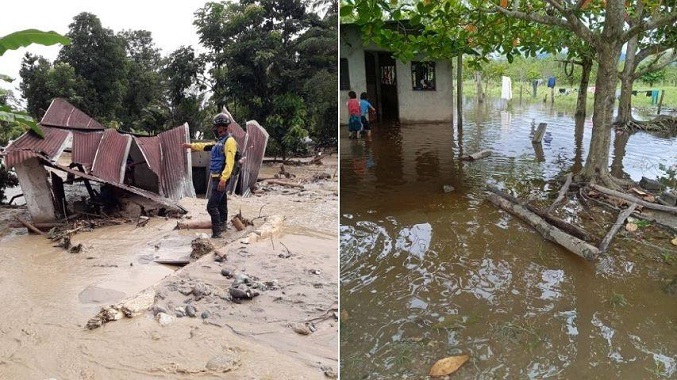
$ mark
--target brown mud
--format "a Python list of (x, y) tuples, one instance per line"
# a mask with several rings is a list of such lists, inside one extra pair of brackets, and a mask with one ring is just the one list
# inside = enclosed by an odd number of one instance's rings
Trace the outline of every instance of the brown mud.
[[(324, 158), (322, 165), (307, 165), (286, 167), (296, 176), (291, 180), (303, 185), (303, 189), (276, 185), (262, 185), (263, 192), (247, 198), (235, 196), (228, 200), (230, 216), (240, 213), (255, 224), (242, 232), (231, 227), (222, 239), (212, 239), (218, 251), (225, 254), (225, 261), (215, 261), (214, 253), (209, 253), (183, 267), (159, 264), (155, 260), (190, 258), (192, 240), (209, 230), (176, 230), (177, 219), (153, 217), (143, 226), (137, 226), (137, 221), (76, 232), (71, 238), (72, 245), (83, 244), (79, 253), (70, 253), (44, 237), (11, 227), (15, 215), (28, 216), (24, 208), (0, 208), (0, 299), (4, 312), (0, 322), (0, 378), (111, 379), (127, 378), (148, 379), (321, 379), (335, 376), (338, 371), (338, 324), (335, 313), (338, 301), (337, 219), (338, 209), (336, 158)], [(109, 322), (90, 330), (85, 326), (102, 309), (134, 297), (150, 290), (155, 294), (153, 306), (137, 316)], [(207, 218), (204, 199), (191, 198), (180, 201), (192, 220)], [(235, 298), (229, 290), (234, 281), (246, 279), (258, 295), (251, 299)], [(258, 236), (267, 220), (280, 219), (279, 229)], [(275, 176), (280, 164), (263, 166), (261, 177)]]

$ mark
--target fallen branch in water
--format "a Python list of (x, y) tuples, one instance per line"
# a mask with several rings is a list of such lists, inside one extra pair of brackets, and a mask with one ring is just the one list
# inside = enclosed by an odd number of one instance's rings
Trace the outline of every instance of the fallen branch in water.
[(26, 221), (20, 217), (19, 216), (15, 216), (15, 219), (18, 221), (28, 229), (33, 232), (40, 235), (45, 236), (47, 235), (42, 231), (37, 228), (30, 223)]
[(624, 223), (624, 221), (632, 214), (638, 205), (634, 203), (620, 214), (619, 214), (617, 219), (615, 223), (601, 242), (599, 248), (601, 254), (606, 251), (611, 241), (620, 228)]
[(553, 203), (544, 211), (547, 213), (551, 213), (555, 207), (559, 202), (563, 200), (566, 194), (567, 193), (572, 181), (573, 175), (572, 173), (568, 173), (564, 184), (560, 190), (557, 197)]
[(677, 214), (677, 207), (673, 207), (654, 203), (645, 201), (628, 194), (606, 188), (602, 186), (594, 184), (591, 184), (590, 187), (602, 193), (620, 198), (636, 204), (643, 207), (647, 208), (666, 212), (674, 214)]
[(514, 204), (508, 200), (493, 193), (489, 193), (486, 198), (495, 205), (503, 209), (520, 218), (539, 232), (545, 239), (556, 243), (573, 253), (587, 260), (591, 261), (598, 257), (599, 253), (599, 249), (582, 240), (570, 235), (556, 227), (549, 224), (542, 218), (518, 204)]

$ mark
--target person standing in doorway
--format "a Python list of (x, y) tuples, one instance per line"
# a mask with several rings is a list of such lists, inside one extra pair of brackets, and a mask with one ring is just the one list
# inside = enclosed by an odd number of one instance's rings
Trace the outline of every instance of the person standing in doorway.
[(232, 122), (229, 116), (224, 113), (219, 113), (213, 119), (213, 130), (216, 140), (214, 143), (185, 143), (181, 146), (197, 151), (202, 150), (211, 152), (210, 163), (210, 170), (211, 192), (207, 204), (207, 211), (211, 217), (212, 233), (212, 238), (221, 238), (227, 222), (228, 211), (227, 204), (226, 185), (232, 174), (236, 163), (237, 143), (235, 139), (232, 135), (232, 131), (230, 127)]
[(353, 139), (357, 137), (362, 128), (362, 124), (360, 118), (361, 115), (360, 110), (360, 102), (358, 101), (356, 93), (353, 91), (349, 91), (348, 96), (347, 106), (349, 114), (349, 120), (348, 124), (349, 132), (349, 138)]
[(371, 111), (375, 112), (375, 108), (372, 106), (368, 100), (366, 91), (360, 94), (360, 102), (359, 100), (360, 105), (361, 117), (362, 131), (363, 131), (367, 140), (371, 140), (371, 130), (369, 122), (369, 112)]

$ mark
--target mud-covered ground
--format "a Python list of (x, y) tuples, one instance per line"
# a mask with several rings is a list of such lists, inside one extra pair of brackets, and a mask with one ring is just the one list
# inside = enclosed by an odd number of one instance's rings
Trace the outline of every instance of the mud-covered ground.
[[(137, 226), (136, 222), (78, 231), (71, 238), (73, 245), (83, 244), (79, 253), (70, 253), (42, 236), (27, 233), (25, 228), (12, 228), (14, 215), (28, 216), (24, 208), (0, 208), (0, 285), (4, 289), (0, 296), (4, 312), (0, 322), (0, 378), (111, 379), (127, 378), (274, 379), (320, 379), (334, 377), (338, 371), (338, 270), (337, 247), (338, 184), (336, 157), (329, 156), (319, 165), (284, 166), (293, 177), (286, 180), (303, 184), (303, 188), (262, 184), (263, 193), (244, 198), (236, 196), (229, 199), (230, 215), (238, 212), (255, 223), (242, 232), (231, 227), (222, 239), (209, 239), (226, 259), (217, 261), (214, 252), (191, 260), (191, 242), (208, 230), (176, 229), (178, 219), (154, 217), (144, 226)], [(111, 321), (91, 330), (86, 327), (105, 307), (123, 304), (144, 294), (152, 294), (151, 300), (138, 316)], [(189, 212), (182, 220), (206, 220), (205, 199), (191, 199), (180, 201)], [(260, 177), (271, 178), (279, 171), (279, 163), (263, 167)], [(177, 260), (190, 259), (191, 263), (183, 267), (159, 264), (155, 260)], [(242, 291), (257, 295), (250, 300), (230, 290), (234, 282), (240, 283)]]

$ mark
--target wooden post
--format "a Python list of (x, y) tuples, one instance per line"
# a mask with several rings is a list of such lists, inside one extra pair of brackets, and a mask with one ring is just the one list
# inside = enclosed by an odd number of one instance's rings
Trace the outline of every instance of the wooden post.
[(665, 90), (661, 90), (661, 95), (658, 103), (657, 114), (658, 115), (660, 115), (663, 101), (665, 93)]
[(553, 87), (551, 87), (551, 104), (554, 104), (554, 100), (555, 88)]
[(539, 123), (538, 127), (532, 139), (532, 143), (541, 143), (541, 141), (545, 132), (547, 125), (547, 123)]

